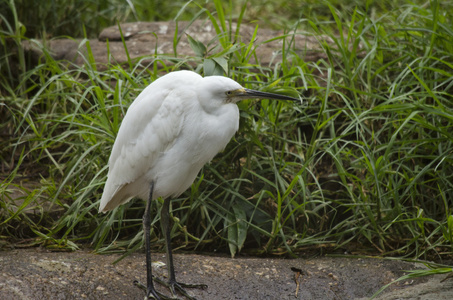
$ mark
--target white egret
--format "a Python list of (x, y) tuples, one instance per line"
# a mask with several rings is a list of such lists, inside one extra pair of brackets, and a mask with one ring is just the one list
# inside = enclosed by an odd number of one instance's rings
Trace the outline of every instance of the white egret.
[(151, 201), (160, 197), (165, 198), (161, 212), (161, 225), (166, 241), (167, 265), (170, 291), (174, 296), (176, 289), (188, 298), (193, 299), (183, 288), (188, 287), (204, 287), (204, 285), (187, 285), (176, 281), (170, 242), (169, 209), (170, 198), (180, 195), (191, 185), (202, 167), (224, 148), (238, 129), (239, 123), (239, 112), (236, 102), (244, 99), (257, 98), (284, 100), (299, 100), (291, 97), (246, 89), (232, 79), (220, 76), (203, 77), (191, 71), (176, 71), (161, 77), (146, 87), (130, 106), (122, 122), (110, 156), (108, 176), (100, 203), (99, 212), (106, 212), (136, 197), (147, 201), (143, 219), (145, 238), (147, 273), (146, 297), (161, 298), (165, 297), (154, 289), (151, 265), (150, 242), (150, 228), (151, 218), (149, 214)]

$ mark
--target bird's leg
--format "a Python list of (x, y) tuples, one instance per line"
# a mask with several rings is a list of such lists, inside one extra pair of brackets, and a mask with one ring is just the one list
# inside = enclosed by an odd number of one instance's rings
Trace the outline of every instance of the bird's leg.
[(173, 260), (171, 244), (171, 238), (170, 215), (169, 213), (170, 201), (168, 198), (164, 200), (163, 206), (161, 212), (161, 227), (165, 236), (166, 246), (167, 267), (169, 280), (168, 282), (168, 286), (174, 297), (175, 295), (176, 289), (183, 295), (189, 299), (195, 299), (186, 292), (184, 288), (199, 288), (203, 289), (208, 287), (204, 284), (191, 284), (181, 283), (176, 281)]
[(134, 281), (134, 285), (138, 286), (146, 291), (146, 295), (145, 299), (153, 299), (157, 300), (166, 299), (173, 299), (167, 297), (156, 291), (153, 283), (152, 266), (150, 244), (150, 232), (151, 222), (150, 209), (151, 205), (154, 186), (154, 182), (151, 182), (150, 186), (150, 190), (149, 197), (146, 203), (145, 211), (143, 217), (143, 227), (145, 238), (146, 265), (147, 277), (147, 283), (146, 287), (138, 281)]

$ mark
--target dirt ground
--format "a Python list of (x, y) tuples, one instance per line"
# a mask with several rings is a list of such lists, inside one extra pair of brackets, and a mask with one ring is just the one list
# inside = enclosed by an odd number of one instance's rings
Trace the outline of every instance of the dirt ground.
[[(235, 258), (224, 256), (207, 256), (191, 254), (175, 254), (176, 272), (178, 281), (190, 283), (203, 283), (209, 285), (206, 290), (190, 289), (189, 293), (199, 299), (350, 299), (367, 299), (382, 286), (403, 275), (404, 271), (423, 267), (412, 263), (381, 259), (363, 258), (325, 257), (313, 259)], [(145, 283), (146, 278), (144, 253), (135, 253), (116, 264), (112, 264), (120, 255), (98, 255), (85, 250), (71, 253), (50, 252), (36, 248), (0, 252), (0, 299), (144, 299), (144, 292), (131, 284), (135, 279)], [(378, 299), (453, 299), (453, 280), (449, 279), (441, 283), (440, 281), (447, 275), (437, 275), (430, 277), (420, 278), (414, 281), (398, 282), (385, 291)], [(153, 254), (153, 260), (156, 264), (153, 272), (162, 278), (166, 273), (164, 254)], [(304, 270), (297, 286), (292, 268)], [(166, 293), (166, 287), (158, 286), (158, 290)]]

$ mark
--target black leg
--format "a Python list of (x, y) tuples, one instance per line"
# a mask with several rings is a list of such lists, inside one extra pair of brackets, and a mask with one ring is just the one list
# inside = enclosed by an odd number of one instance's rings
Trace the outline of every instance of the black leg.
[(207, 285), (201, 284), (190, 284), (180, 283), (176, 281), (173, 260), (171, 245), (171, 237), (170, 216), (169, 212), (170, 200), (168, 199), (165, 200), (161, 211), (161, 224), (162, 230), (165, 236), (166, 244), (168, 275), (169, 279), (168, 283), (163, 281), (152, 275), (152, 266), (150, 240), (151, 219), (150, 212), (151, 204), (153, 197), (154, 181), (150, 185), (150, 190), (149, 197), (147, 201), (143, 218), (143, 227), (145, 238), (146, 264), (147, 276), (147, 284), (146, 286), (135, 280), (133, 284), (146, 291), (146, 299), (165, 300), (173, 300), (178, 298), (168, 297), (156, 291), (154, 286), (154, 282), (167, 286), (170, 290), (173, 296), (176, 297), (176, 290), (186, 297), (191, 300), (195, 300), (195, 298), (189, 295), (184, 288), (207, 288)]
[(150, 186), (150, 190), (149, 197), (146, 203), (145, 211), (143, 217), (143, 229), (145, 237), (146, 266), (147, 276), (147, 282), (146, 287), (138, 281), (134, 281), (134, 285), (138, 286), (146, 291), (146, 299), (153, 299), (158, 300), (165, 299), (169, 299), (169, 298), (161, 294), (156, 291), (153, 283), (152, 266), (150, 242), (150, 234), (151, 220), (150, 211), (154, 186), (154, 182), (151, 182)]
[(169, 198), (164, 200), (163, 206), (161, 210), (161, 227), (162, 231), (165, 236), (166, 248), (166, 255), (167, 263), (168, 277), (170, 282), (175, 282), (175, 273), (174, 269), (172, 252), (171, 243), (171, 236), (170, 217), (169, 210), (170, 202)]
[(154, 186), (154, 182), (151, 182), (150, 189), (149, 197), (147, 201), (143, 218), (143, 228), (145, 236), (145, 243), (146, 259), (147, 281), (147, 297), (152, 296), (157, 299), (161, 298), (158, 296), (153, 284), (152, 271), (152, 265), (150, 245), (150, 232), (151, 220), (150, 211), (151, 205)]
[(165, 199), (161, 212), (161, 227), (165, 236), (166, 246), (167, 267), (169, 280), (168, 282), (168, 286), (173, 296), (177, 295), (176, 294), (176, 289), (183, 295), (189, 299), (195, 299), (186, 292), (184, 288), (207, 288), (207, 285), (201, 284), (190, 284), (180, 283), (176, 281), (173, 260), (171, 244), (171, 236), (170, 215), (169, 211), (170, 201), (169, 199)]

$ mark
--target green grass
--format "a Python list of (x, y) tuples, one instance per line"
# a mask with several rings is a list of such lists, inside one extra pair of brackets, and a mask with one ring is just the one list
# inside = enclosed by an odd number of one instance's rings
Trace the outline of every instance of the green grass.
[[(130, 68), (110, 64), (103, 72), (90, 52), (83, 67), (52, 59), (45, 47), (46, 62), (30, 66), (20, 42), (39, 36), (65, 34), (47, 24), (40, 26), (27, 36), (23, 3), (10, 1), (7, 7), (10, 14), (1, 15), (0, 128), (1, 169), (0, 234), (4, 245), (26, 246), (39, 245), (61, 250), (89, 246), (101, 252), (133, 251), (142, 246), (141, 217), (145, 206), (139, 201), (130, 202), (105, 215), (98, 215), (97, 208), (106, 177), (108, 157), (123, 116), (128, 106), (144, 87), (163, 74), (178, 69), (193, 69), (206, 75), (224, 73), (250, 88), (305, 96), (304, 104), (247, 101), (239, 104), (241, 111), (240, 130), (224, 151), (204, 167), (193, 187), (172, 203), (174, 226), (172, 232), (176, 248), (237, 253), (300, 255), (308, 249), (349, 250), (355, 253), (437, 260), (451, 259), (453, 243), (453, 29), (452, 25), (453, 6), (447, 1), (416, 2), (400, 1), (393, 7), (351, 1), (347, 3), (308, 1), (297, 13), (293, 3), (265, 4), (266, 14), (258, 16), (255, 10), (262, 2), (220, 4), (219, 0), (206, 4), (182, 2), (178, 9), (163, 7), (166, 16), (186, 20), (207, 19), (219, 34), (209, 47), (193, 40), (194, 57), (156, 55), (129, 62)], [(264, 23), (276, 19), (274, 26), (286, 26), (317, 37), (325, 58), (310, 63), (294, 50), (292, 33), (279, 37), (284, 42), (281, 50), (283, 61), (275, 66), (252, 64), (256, 44), (242, 44), (230, 27), (230, 20), (246, 25), (255, 18)], [(102, 26), (136, 18), (153, 19), (139, 0), (121, 10), (91, 5), (92, 20), (106, 16)], [(162, 202), (153, 203), (153, 245), (163, 247), (157, 214)], [(88, 23), (85, 28), (88, 37), (96, 34), (99, 28)], [(80, 34), (76, 19), (67, 18), (68, 26)], [(272, 11), (289, 9), (292, 13), (287, 19)], [(58, 19), (67, 16), (55, 9)], [(43, 6), (41, 15), (51, 14)], [(334, 43), (324, 42), (327, 35)]]

